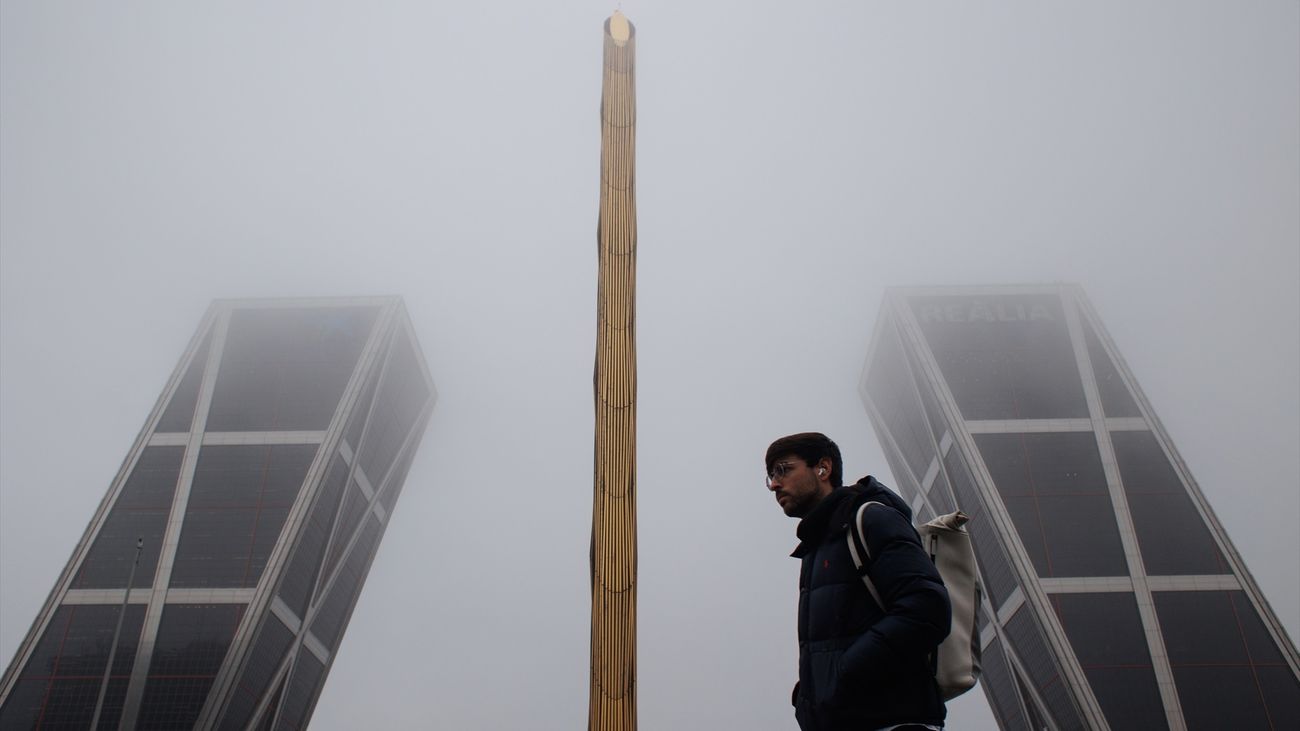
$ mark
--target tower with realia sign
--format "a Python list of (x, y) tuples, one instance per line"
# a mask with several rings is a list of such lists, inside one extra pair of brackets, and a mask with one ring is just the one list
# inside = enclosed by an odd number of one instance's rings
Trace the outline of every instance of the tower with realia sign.
[(861, 382), (861, 394), (901, 492), (921, 520), (959, 508), (967, 513), (984, 591), (981, 618), (984, 675), (980, 682), (1002, 729), (1196, 729), (1300, 727), (1300, 657), (1079, 286), (900, 288), (886, 294)]

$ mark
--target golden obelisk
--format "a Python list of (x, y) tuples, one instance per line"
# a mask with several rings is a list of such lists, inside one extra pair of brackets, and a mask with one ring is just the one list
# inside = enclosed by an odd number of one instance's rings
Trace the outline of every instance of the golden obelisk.
[(591, 561), (592, 594), (589, 731), (633, 731), (636, 727), (636, 531), (635, 490), (636, 404), (635, 297), (636, 268), (634, 26), (617, 10), (604, 24), (603, 74), (601, 108), (601, 188), (597, 238), (599, 255), (596, 354), (594, 376), (595, 424), (594, 491)]

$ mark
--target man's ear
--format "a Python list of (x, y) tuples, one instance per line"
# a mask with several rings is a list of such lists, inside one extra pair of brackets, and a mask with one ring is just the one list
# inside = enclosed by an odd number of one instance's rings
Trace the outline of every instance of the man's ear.
[(819, 478), (829, 480), (832, 470), (831, 462), (828, 458), (824, 458), (818, 462), (817, 469), (817, 474)]

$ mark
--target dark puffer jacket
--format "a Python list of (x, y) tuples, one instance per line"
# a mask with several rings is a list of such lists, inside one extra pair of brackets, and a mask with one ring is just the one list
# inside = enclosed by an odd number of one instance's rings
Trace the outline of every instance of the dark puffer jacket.
[[(933, 653), (949, 632), (951, 612), (948, 595), (911, 522), (911, 509), (895, 494), (868, 475), (855, 485), (836, 489), (799, 523), (797, 533), (801, 542), (792, 555), (802, 560), (798, 617), (799, 655), (799, 681), (793, 697), (799, 727), (805, 731), (866, 731), (906, 722), (942, 725), (946, 712), (933, 676)], [(857, 507), (868, 501), (877, 501), (893, 509), (869, 508), (864, 516), (864, 531), (870, 554), (869, 574), (888, 609), (880, 610), (857, 575), (845, 538)]]

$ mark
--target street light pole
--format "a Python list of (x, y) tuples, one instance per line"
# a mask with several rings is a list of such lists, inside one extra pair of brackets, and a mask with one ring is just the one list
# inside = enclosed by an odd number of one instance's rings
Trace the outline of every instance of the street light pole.
[(143, 544), (142, 537), (137, 539), (136, 551), (130, 570), (122, 603), (111, 644), (106, 667), (99, 691), (94, 713), (89, 727), (91, 731), (97, 730), (110, 679), (112, 668), (121, 631), (129, 602), (129, 598)]

